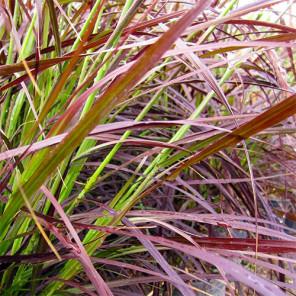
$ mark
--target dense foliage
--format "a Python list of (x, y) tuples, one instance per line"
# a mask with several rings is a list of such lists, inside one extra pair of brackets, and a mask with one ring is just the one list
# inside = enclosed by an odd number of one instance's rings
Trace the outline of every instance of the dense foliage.
[(296, 248), (295, 227), (295, 146), (296, 97), (294, 85), (296, 76), (294, 47), (296, 34), (293, 1), (267, 0), (253, 2), (244, 7), (245, 1), (161, 1), (53, 0), (39, 1), (8, 0), (0, 2), (0, 172), (0, 251), (1, 295), (252, 295), (296, 295), (295, 252)]

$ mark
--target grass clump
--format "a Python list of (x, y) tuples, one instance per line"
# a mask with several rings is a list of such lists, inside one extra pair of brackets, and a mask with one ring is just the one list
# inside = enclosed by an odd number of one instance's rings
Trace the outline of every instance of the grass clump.
[(207, 2), (115, 1), (88, 1), (84, 2), (47, 0), (34, 3), (9, 1), (0, 5), (1, 78), (0, 131), (1, 150), (0, 155), (0, 231), (1, 295), (211, 295), (294, 295), (295, 211), (294, 201), (295, 185), (295, 128), (296, 98), (293, 87), (296, 75), (294, 60), (295, 20), (291, 14), (292, 4), (280, 1), (258, 1), (245, 7), (240, 0)]

